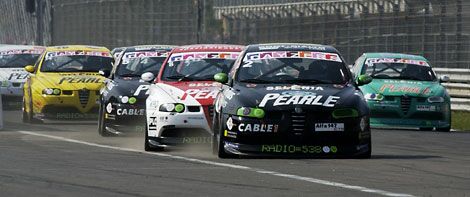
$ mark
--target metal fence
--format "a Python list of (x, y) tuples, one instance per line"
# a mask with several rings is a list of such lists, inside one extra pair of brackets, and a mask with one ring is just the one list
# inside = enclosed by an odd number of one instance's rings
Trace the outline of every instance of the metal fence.
[[(272, 42), (301, 42), (329, 44), (338, 48), (350, 64), (364, 52), (377, 52), (381, 51), (410, 53), (423, 55), (428, 58), (435, 67), (460, 68), (470, 68), (470, 1), (462, 0), (287, 0), (110, 0), (0, 0), (0, 43), (32, 43), (49, 45), (70, 44), (83, 44), (102, 45), (110, 47), (144, 44), (169, 44), (214, 43), (220, 42), (240, 44)], [(36, 1), (36, 11), (30, 14), (25, 11), (25, 1)]]
[(224, 6), (215, 8), (216, 17), (224, 22), (225, 41), (239, 43), (288, 42), (303, 42), (329, 44), (338, 48), (350, 63), (364, 52), (399, 52), (424, 55), (437, 67), (470, 68), (470, 1), (456, 0), (422, 0), (418, 1), (400, 0), (330, 0), (328, 1), (318, 1), (263, 5)]

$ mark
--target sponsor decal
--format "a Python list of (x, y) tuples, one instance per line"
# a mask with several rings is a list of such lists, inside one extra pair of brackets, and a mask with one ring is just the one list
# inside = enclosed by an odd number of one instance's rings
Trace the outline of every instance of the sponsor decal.
[(337, 153), (338, 149), (336, 146), (321, 146), (301, 145), (284, 145), (273, 144), (269, 145), (261, 145), (261, 152), (266, 153), (283, 153), (296, 154), (301, 153), (308, 154)]
[(189, 60), (208, 59), (237, 59), (240, 53), (236, 52), (193, 52), (191, 53), (178, 53), (174, 54), (170, 57), (169, 62), (181, 61), (185, 60)]
[(149, 117), (148, 131), (149, 130), (157, 130), (157, 124), (156, 126), (157, 122), (157, 117)]
[(425, 61), (419, 60), (415, 60), (396, 58), (369, 58), (368, 60), (367, 58), (366, 64), (370, 64), (369, 65), (377, 63), (397, 63), (410, 64), (424, 66), (429, 66), (429, 64)]
[(145, 109), (117, 109), (116, 112), (117, 115), (121, 116), (125, 115), (130, 116), (141, 116), (145, 115)]
[(9, 77), (8, 76), (8, 80), (24, 80), (28, 78), (29, 74), (27, 73), (11, 73)]
[(97, 118), (97, 114), (91, 114), (75, 113), (57, 113), (56, 116), (57, 119), (82, 119)]
[(344, 123), (315, 123), (315, 131), (344, 131)]
[(70, 83), (102, 83), (101, 79), (98, 77), (62, 77), (59, 82), (59, 84), (61, 84), (65, 82)]
[(385, 84), (380, 87), (379, 91), (383, 93), (384, 91), (388, 90), (388, 92), (396, 92), (407, 93), (411, 93), (420, 94), (421, 93), (421, 89), (420, 87), (410, 86), (396, 86), (392, 84)]
[(185, 100), (188, 95), (189, 95), (196, 99), (215, 99), (218, 93), (218, 90), (204, 89), (189, 89), (185, 91), (185, 95), (184, 93), (180, 100)]
[(43, 50), (33, 49), (27, 49), (23, 50), (17, 49), (19, 50), (12, 50), (0, 51), (0, 55), (10, 55), (27, 54), (40, 54), (44, 51)]
[(125, 53), (122, 57), (122, 64), (128, 64), (132, 58), (133, 59), (147, 57), (167, 57), (169, 53), (170, 52), (166, 52), (148, 51), (143, 51), (139, 52), (131, 52)]
[(106, 109), (107, 113), (111, 113), (113, 109), (113, 107), (111, 103), (108, 103), (106, 107)]
[(237, 138), (237, 133), (232, 131), (226, 130), (224, 130), (224, 136), (227, 137), (233, 138)]
[(187, 86), (192, 87), (218, 87), (220, 86), (219, 83), (215, 82), (210, 83), (206, 82), (204, 83), (200, 82), (202, 83), (191, 83)]
[(250, 124), (240, 123), (237, 128), (239, 132), (243, 132), (262, 133), (276, 133), (278, 130), (278, 125), (274, 124)]
[(267, 45), (265, 46), (261, 45), (260, 47), (259, 45), (259, 50), (276, 50), (281, 48), (288, 49), (300, 49), (298, 48), (306, 49), (322, 51), (325, 51), (326, 49), (327, 48), (323, 46), (319, 46), (303, 45)]
[(333, 96), (311, 95), (293, 95), (274, 93), (270, 93), (265, 95), (259, 105), (259, 107), (265, 107), (268, 102), (272, 102), (272, 106), (296, 105), (314, 105), (328, 107), (334, 107), (337, 102), (340, 98), (341, 97)]
[(267, 59), (289, 58), (302, 58), (309, 59), (322, 60), (329, 61), (342, 62), (342, 60), (339, 56), (338, 54), (332, 53), (319, 52), (311, 51), (266, 51), (264, 52), (255, 52), (247, 53), (245, 56), (244, 61), (260, 60)]
[(48, 60), (49, 60), (55, 57), (64, 56), (83, 56), (81, 55), (89, 56), (93, 56), (108, 57), (112, 57), (110, 53), (108, 52), (89, 51), (85, 51), (80, 50), (76, 51), (66, 51), (52, 52), (48, 52), (46, 55), (45, 59)]
[(185, 137), (182, 139), (182, 143), (185, 144), (208, 144), (212, 142), (212, 138), (210, 137)]
[(416, 108), (417, 111), (426, 111), (431, 112), (436, 111), (436, 106), (430, 105), (417, 105)]
[(230, 116), (227, 120), (226, 125), (228, 130), (232, 130), (234, 125), (233, 122), (233, 120)]
[(322, 91), (324, 90), (323, 87), (317, 86), (306, 86), (296, 85), (293, 85), (289, 86), (270, 86), (266, 87), (266, 90), (271, 90), (269, 91), (276, 90), (307, 90)]
[(145, 91), (145, 95), (148, 95), (149, 93), (149, 89), (150, 85), (139, 85), (139, 86), (136, 90), (133, 95), (135, 96), (139, 96), (142, 91)]
[(197, 50), (237, 50), (241, 51), (243, 48), (244, 47), (238, 46), (232, 45), (234, 46), (226, 45), (213, 45), (209, 46), (203, 45), (199, 45), (201, 46), (188, 46), (180, 47), (177, 49), (182, 51)]

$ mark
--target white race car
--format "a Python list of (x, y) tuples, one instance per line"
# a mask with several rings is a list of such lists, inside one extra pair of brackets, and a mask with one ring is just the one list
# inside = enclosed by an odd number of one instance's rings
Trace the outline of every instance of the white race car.
[(0, 48), (0, 95), (2, 95), (5, 108), (16, 106), (21, 106), (23, 93), (23, 85), (30, 74), (24, 70), (24, 67), (28, 65), (34, 65), (37, 60), (41, 54), (45, 49), (44, 47), (36, 46), (14, 45), (2, 45)]
[[(156, 83), (151, 85), (149, 89), (149, 96), (146, 102), (146, 125), (145, 150), (161, 150), (168, 145), (181, 144), (210, 143), (211, 130), (210, 125), (213, 109), (213, 101), (219, 91), (221, 84), (214, 81), (214, 75), (221, 72), (228, 72), (243, 48), (242, 46), (234, 45), (191, 45), (174, 48), (165, 61), (155, 81)], [(141, 78), (147, 82), (153, 79), (152, 73), (144, 73)]]

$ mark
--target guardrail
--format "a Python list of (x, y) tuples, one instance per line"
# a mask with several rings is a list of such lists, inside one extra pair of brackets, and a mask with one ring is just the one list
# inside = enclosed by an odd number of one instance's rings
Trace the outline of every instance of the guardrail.
[(441, 68), (434, 68), (434, 70), (438, 76), (446, 75), (450, 77), (450, 81), (442, 84), (447, 88), (449, 93), (451, 97), (452, 110), (457, 111), (470, 111), (470, 69), (463, 69)]

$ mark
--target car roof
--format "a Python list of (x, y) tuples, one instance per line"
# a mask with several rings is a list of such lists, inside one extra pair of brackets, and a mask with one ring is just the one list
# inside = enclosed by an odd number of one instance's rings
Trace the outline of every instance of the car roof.
[(284, 51), (288, 50), (301, 51), (315, 51), (333, 53), (339, 53), (338, 50), (331, 46), (327, 45), (316, 44), (302, 43), (266, 43), (264, 44), (257, 44), (249, 45), (248, 44), (246, 52), (271, 51)]
[(0, 45), (0, 51), (13, 50), (28, 50), (37, 49), (44, 50), (47, 48), (43, 46), (26, 45)]
[(197, 44), (195, 45), (188, 45), (176, 47), (172, 52), (174, 53), (189, 52), (240, 52), (246, 47), (241, 45), (220, 44)]
[(57, 51), (66, 51), (83, 50), (93, 51), (104, 52), (111, 52), (105, 47), (98, 46), (82, 45), (63, 45), (61, 46), (54, 46), (48, 47), (47, 46), (46, 51), (52, 52)]
[(427, 59), (422, 56), (416, 55), (407, 54), (397, 53), (364, 53), (364, 56), (367, 58), (395, 58), (404, 59), (417, 60), (428, 61)]

